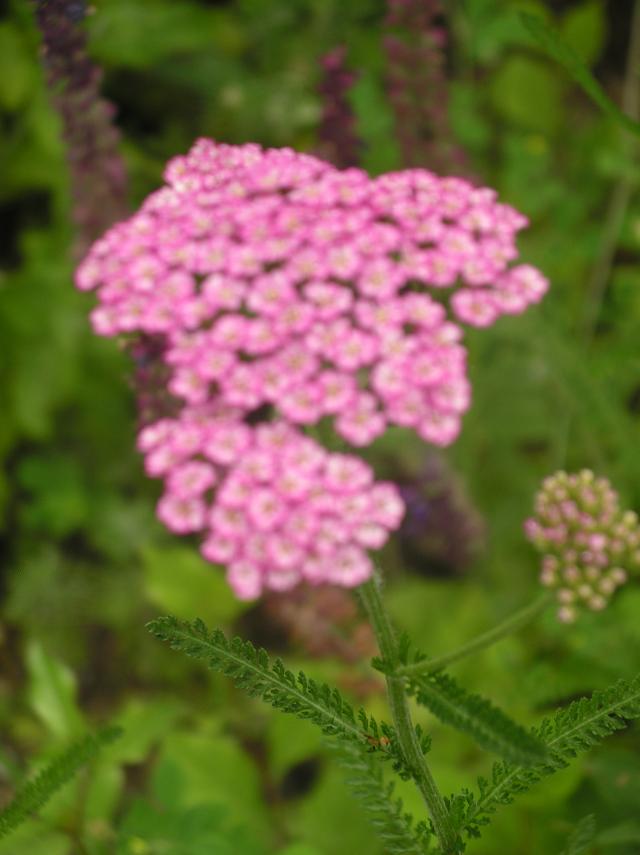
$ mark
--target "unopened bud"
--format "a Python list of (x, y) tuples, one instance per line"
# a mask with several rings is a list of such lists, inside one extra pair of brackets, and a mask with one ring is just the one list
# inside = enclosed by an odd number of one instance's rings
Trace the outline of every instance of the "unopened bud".
[(564, 622), (571, 622), (577, 618), (580, 608), (598, 611), (603, 609), (616, 589), (626, 581), (628, 570), (640, 568), (640, 525), (637, 513), (620, 509), (618, 496), (606, 479), (596, 477), (589, 469), (576, 474), (559, 472), (544, 479), (541, 489), (534, 500), (535, 514), (525, 522), (525, 532), (528, 538), (543, 553), (541, 579), (543, 585), (556, 591), (558, 601), (562, 604), (557, 617)]

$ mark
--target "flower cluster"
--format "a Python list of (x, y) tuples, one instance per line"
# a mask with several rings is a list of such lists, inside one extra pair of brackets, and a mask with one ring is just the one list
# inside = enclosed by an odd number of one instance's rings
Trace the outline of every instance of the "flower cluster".
[(96, 333), (108, 335), (138, 331), (167, 337), (166, 361), (171, 370), (169, 390), (190, 405), (212, 400), (247, 413), (268, 404), (290, 423), (310, 426), (326, 416), (334, 419), (337, 432), (353, 446), (366, 446), (391, 424), (413, 428), (428, 442), (445, 446), (455, 439), (470, 398), (461, 328), (449, 318), (484, 327), (504, 313), (517, 313), (541, 298), (548, 285), (540, 273), (528, 265), (508, 266), (517, 254), (513, 237), (526, 221), (514, 209), (496, 202), (494, 193), (454, 178), (441, 179), (424, 170), (409, 170), (372, 179), (358, 169), (340, 171), (314, 157), (287, 150), (262, 150), (257, 145), (227, 146), (201, 139), (188, 155), (171, 160), (165, 175), (170, 186), (151, 195), (138, 213), (96, 243), (77, 273), (77, 285), (83, 289), (97, 288), (100, 304), (91, 315)]
[(557, 617), (564, 622), (573, 622), (582, 606), (596, 611), (603, 609), (616, 589), (626, 581), (628, 570), (640, 568), (640, 527), (636, 513), (620, 510), (617, 494), (605, 478), (597, 478), (588, 469), (572, 475), (562, 471), (546, 478), (535, 501), (535, 516), (525, 522), (526, 535), (543, 554), (541, 577), (542, 584), (556, 591), (560, 607)]
[[(91, 313), (94, 330), (103, 335), (133, 334), (154, 340), (176, 417), (153, 422), (139, 436), (149, 474), (166, 478), (167, 491), (158, 508), (159, 517), (175, 532), (207, 531), (203, 552), (210, 560), (228, 565), (231, 584), (240, 596), (256, 596), (263, 587), (285, 589), (300, 579), (355, 585), (372, 572), (366, 549), (377, 549), (399, 524), (403, 506), (391, 484), (374, 484), (368, 466), (350, 455), (329, 455), (300, 431), (323, 420), (332, 422), (336, 432), (352, 446), (367, 446), (391, 424), (412, 428), (427, 442), (445, 446), (454, 440), (471, 398), (460, 322), (486, 327), (502, 314), (520, 312), (543, 295), (548, 284), (538, 271), (526, 265), (515, 266), (515, 234), (526, 222), (515, 210), (496, 201), (494, 193), (455, 178), (439, 178), (424, 170), (409, 170), (372, 179), (359, 169), (339, 170), (317, 158), (288, 150), (263, 150), (258, 145), (231, 146), (200, 139), (187, 156), (174, 158), (165, 170), (168, 186), (152, 194), (132, 218), (118, 225), (95, 243), (76, 273), (80, 290), (96, 290), (100, 304)], [(266, 436), (285, 437), (289, 449), (263, 450)]]
[(394, 484), (373, 481), (371, 468), (357, 456), (329, 452), (285, 422), (265, 423), (253, 427), (209, 409), (186, 408), (177, 419), (163, 419), (142, 429), (138, 439), (148, 474), (165, 478), (165, 491), (156, 509), (159, 517), (171, 531), (181, 534), (203, 532), (202, 554), (209, 560), (227, 566), (227, 579), (239, 598), (254, 599), (266, 588), (284, 592), (304, 580), (311, 584), (331, 583), (349, 587), (360, 584), (372, 574), (372, 564), (366, 550), (380, 548), (400, 522), (405, 508)]

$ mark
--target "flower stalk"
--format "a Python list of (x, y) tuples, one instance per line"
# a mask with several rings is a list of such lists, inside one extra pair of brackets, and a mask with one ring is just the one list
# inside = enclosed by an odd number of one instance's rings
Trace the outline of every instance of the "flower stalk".
[(369, 580), (359, 588), (361, 598), (374, 630), (382, 658), (393, 667), (385, 676), (386, 680), (389, 703), (401, 750), (407, 764), (412, 770), (415, 782), (423, 797), (444, 855), (453, 855), (459, 851), (458, 840), (446, 805), (425, 759), (412, 721), (405, 690), (405, 681), (395, 670), (398, 660), (398, 646), (396, 636), (380, 592), (380, 582), (377, 577)]
[(477, 652), (491, 646), (505, 637), (516, 632), (536, 619), (553, 601), (553, 597), (549, 594), (545, 594), (526, 606), (510, 615), (497, 625), (477, 636), (455, 650), (437, 657), (396, 667), (396, 674), (405, 677), (438, 671), (451, 664)]

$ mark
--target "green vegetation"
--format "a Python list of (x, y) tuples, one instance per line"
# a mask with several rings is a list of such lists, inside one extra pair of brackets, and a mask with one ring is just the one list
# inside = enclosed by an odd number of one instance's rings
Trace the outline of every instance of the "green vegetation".
[[(171, 536), (153, 517), (159, 486), (145, 477), (135, 446), (137, 410), (131, 357), (113, 341), (93, 336), (87, 320), (93, 299), (72, 287), (80, 234), (60, 118), (46, 84), (33, 5), (25, 0), (0, 2), (0, 459), (0, 535), (2, 615), (0, 631), (0, 831), (0, 855), (344, 855), (434, 851), (432, 830), (412, 780), (391, 781), (394, 766), (411, 779), (390, 724), (384, 689), (388, 663), (368, 664), (378, 650), (348, 595), (322, 595), (307, 601), (274, 596), (259, 605), (239, 602), (191, 542)], [(470, 855), (570, 853), (632, 855), (640, 850), (640, 730), (628, 723), (640, 714), (640, 587), (633, 577), (605, 611), (561, 627), (549, 609), (530, 621), (529, 606), (539, 596), (538, 559), (521, 532), (540, 480), (554, 470), (588, 467), (612, 480), (626, 507), (640, 509), (640, 203), (637, 141), (640, 62), (629, 43), (635, 4), (626, 0), (469, 0), (450, 4), (449, 43), (444, 66), (450, 133), (445, 142), (461, 155), (455, 171), (494, 188), (532, 222), (520, 243), (522, 256), (547, 274), (552, 288), (540, 307), (469, 336), (473, 402), (460, 439), (443, 455), (446, 485), (455, 482), (455, 512), (424, 478), (432, 452), (407, 432), (393, 428), (366, 453), (379, 475), (420, 485), (438, 534), (397, 538), (381, 554), (389, 612), (426, 657), (394, 662), (395, 674), (412, 696), (411, 709), (427, 759)], [(386, 83), (385, 0), (179, 0), (99, 0), (85, 22), (90, 56), (103, 69), (102, 94), (114, 104), (128, 178), (126, 206), (133, 209), (161, 182), (163, 165), (199, 136), (320, 151), (322, 57), (340, 43), (357, 78), (349, 91), (363, 166), (374, 173), (403, 167), (403, 151)], [(498, 643), (477, 646), (470, 657), (448, 656), (519, 609), (525, 614)], [(212, 667), (173, 654), (144, 629), (159, 613), (178, 616), (153, 622), (154, 631)], [(477, 540), (460, 536), (460, 515), (481, 519)], [(191, 636), (176, 642), (179, 627), (198, 618), (220, 633), (189, 623)]]

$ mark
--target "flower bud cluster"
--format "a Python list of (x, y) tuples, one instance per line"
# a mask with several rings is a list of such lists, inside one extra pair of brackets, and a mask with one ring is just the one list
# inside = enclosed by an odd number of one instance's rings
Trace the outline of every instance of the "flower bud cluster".
[(144, 454), (147, 473), (164, 478), (165, 490), (158, 504), (157, 515), (170, 530), (180, 534), (204, 533), (201, 551), (209, 561), (227, 566), (227, 579), (239, 599), (254, 599), (265, 589), (284, 591), (303, 581), (313, 584), (330, 583), (352, 588), (370, 577), (373, 567), (366, 550), (380, 548), (400, 523), (405, 509), (396, 487), (392, 483), (374, 482), (371, 468), (355, 455), (332, 453), (284, 422), (250, 426), (231, 416), (196, 408), (185, 408), (177, 419), (163, 419), (142, 429), (137, 444)]
[(626, 581), (628, 572), (640, 568), (640, 526), (635, 512), (620, 510), (618, 496), (607, 479), (595, 477), (589, 469), (575, 475), (560, 471), (545, 479), (535, 501), (535, 515), (524, 523), (526, 535), (543, 554), (541, 584), (555, 591), (560, 606), (557, 617), (564, 622), (573, 622), (583, 608), (597, 611), (603, 609), (617, 588)]

